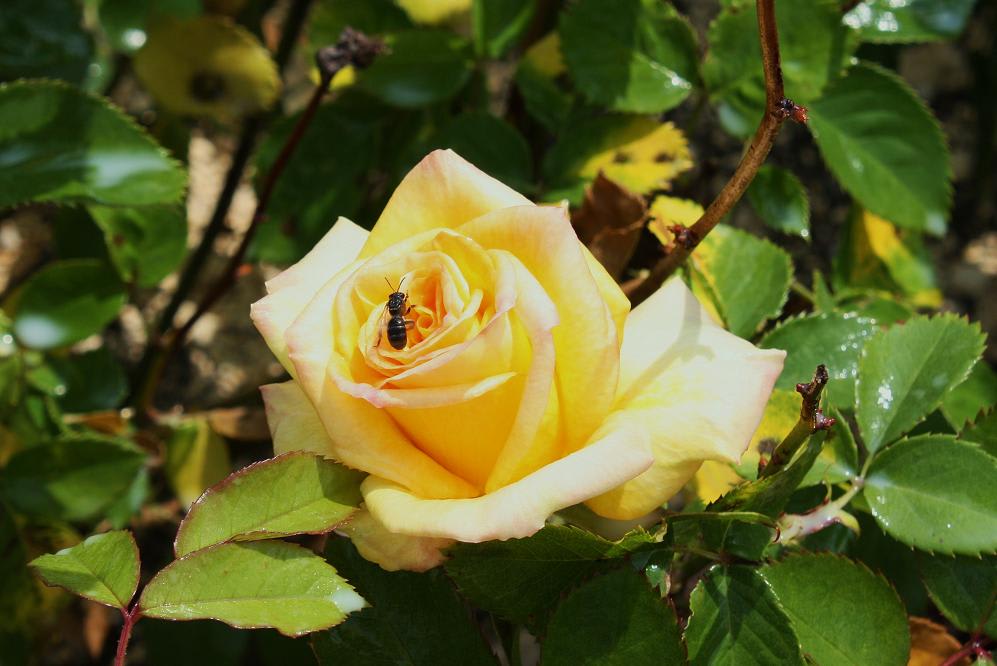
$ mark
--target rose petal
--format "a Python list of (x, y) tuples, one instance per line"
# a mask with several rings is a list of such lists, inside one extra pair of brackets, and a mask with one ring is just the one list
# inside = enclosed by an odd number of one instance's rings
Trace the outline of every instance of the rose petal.
[(745, 451), (758, 424), (775, 381), (781, 371), (785, 354), (782, 350), (761, 350), (717, 326), (681, 280), (673, 278), (631, 313), (627, 321), (622, 348), (619, 391), (612, 420), (637, 423), (646, 430), (657, 462), (646, 472), (617, 489), (586, 502), (596, 513), (610, 518), (629, 519), (648, 513), (680, 489), (705, 459), (736, 462)]
[(515, 256), (536, 279), (557, 307), (562, 324), (554, 330), (557, 381), (567, 450), (574, 450), (584, 445), (609, 411), (614, 398), (619, 360), (619, 337), (609, 311), (564, 209), (560, 207), (521, 206), (494, 211), (465, 224), (458, 230), (487, 248), (506, 250)]
[(283, 383), (265, 385), (260, 388), (264, 402), (267, 420), (273, 440), (274, 455), (300, 450), (313, 452), (325, 456), (333, 456), (331, 442), (315, 410), (295, 381), (291, 380)]
[(592, 444), (540, 469), (518, 481), (486, 495), (472, 499), (436, 500), (423, 498), (390, 481), (373, 476), (364, 481), (361, 487), (369, 512), (391, 532), (472, 542), (526, 537), (540, 529), (552, 513), (615, 487), (639, 474), (653, 462), (645, 433), (631, 424), (621, 423), (618, 429), (606, 432)]
[(510, 206), (530, 205), (529, 200), (505, 185), (476, 168), (451, 150), (435, 150), (410, 171), (395, 190), (361, 251), (361, 257), (372, 257), (388, 247), (413, 235), (430, 229), (445, 228), (455, 229), (464, 223), (490, 211)]
[(453, 540), (447, 539), (420, 537), (391, 533), (365, 509), (360, 509), (353, 514), (348, 522), (339, 531), (349, 537), (362, 557), (377, 564), (387, 571), (405, 570), (419, 572), (426, 571), (446, 561), (446, 556), (440, 551), (454, 544)]
[(331, 278), (341, 278), (340, 272), (352, 263), (370, 233), (341, 216), (334, 225), (312, 250), (296, 264), (267, 282), (268, 295), (251, 306), (250, 316), (277, 358), (288, 371), (294, 374), (294, 369), (288, 358), (285, 334), (287, 330), (319, 290)]

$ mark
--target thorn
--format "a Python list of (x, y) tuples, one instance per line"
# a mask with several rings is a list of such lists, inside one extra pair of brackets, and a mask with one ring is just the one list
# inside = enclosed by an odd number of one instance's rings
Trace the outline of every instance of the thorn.
[(808, 124), (808, 111), (806, 107), (797, 104), (788, 98), (783, 98), (776, 104), (776, 113), (783, 119), (791, 118), (798, 123), (804, 125)]
[(360, 70), (370, 66), (378, 55), (384, 54), (388, 50), (382, 40), (370, 37), (359, 31), (346, 27), (342, 31), (338, 40), (335, 45), (327, 46), (319, 49), (315, 57), (317, 65), (323, 76), (331, 80), (336, 73), (349, 64)]
[(690, 228), (680, 224), (673, 224), (666, 228), (675, 236), (675, 242), (681, 245), (688, 250), (695, 248), (699, 241), (698, 235)]
[(836, 422), (836, 419), (832, 417), (827, 417), (823, 414), (822, 410), (818, 409), (815, 417), (814, 430), (828, 430), (834, 426)]

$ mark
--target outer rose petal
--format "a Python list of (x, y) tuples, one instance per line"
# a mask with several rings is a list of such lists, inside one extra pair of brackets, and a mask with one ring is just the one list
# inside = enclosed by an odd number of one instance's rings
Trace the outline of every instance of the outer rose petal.
[(561, 325), (554, 329), (558, 391), (567, 451), (572, 451), (584, 445), (609, 411), (613, 401), (619, 364), (619, 335), (564, 207), (538, 207), (530, 205), (498, 210), (480, 217), (462, 226), (459, 231), (488, 248), (505, 250), (516, 257), (537, 280), (553, 301), (560, 315)]
[(267, 282), (268, 296), (251, 305), (251, 316), (272, 351), (285, 368), (294, 375), (294, 369), (288, 358), (285, 333), (304, 308), (331, 276), (336, 276), (356, 258), (369, 233), (346, 218), (340, 217), (334, 225), (312, 250), (296, 264)]
[(272, 437), (275, 456), (298, 450), (310, 451), (325, 456), (332, 456), (333, 452), (329, 438), (316, 411), (296, 382), (292, 380), (282, 383), (262, 386), (260, 390), (264, 401), (267, 420)]
[(738, 461), (759, 423), (775, 381), (781, 371), (785, 354), (782, 350), (761, 350), (717, 326), (681, 280), (673, 278), (631, 313), (627, 321), (621, 354), (621, 373), (615, 413), (611, 421), (637, 423), (647, 431), (657, 462), (640, 476), (586, 504), (598, 514), (615, 519), (637, 518), (659, 506), (690, 478), (704, 459)]
[(455, 229), (466, 222), (493, 210), (512, 206), (533, 205), (528, 199), (475, 167), (451, 150), (435, 150), (410, 171), (397, 187), (377, 222), (360, 254), (362, 258), (368, 258), (396, 243), (424, 231), (439, 228)]
[(553, 512), (604, 492), (638, 475), (653, 463), (645, 432), (635, 425), (622, 422), (617, 430), (607, 431), (592, 444), (544, 467), (516, 482), (491, 493), (472, 499), (440, 500), (423, 499), (396, 484), (374, 476), (367, 477), (361, 487), (368, 510), (392, 533), (444, 538), (473, 543), (496, 539), (522, 538), (538, 531)]
[(404, 570), (422, 572), (441, 564), (447, 557), (440, 551), (454, 544), (453, 540), (447, 539), (420, 537), (391, 533), (365, 509), (361, 509), (353, 514), (347, 524), (339, 530), (350, 538), (362, 557), (379, 565), (384, 569), (390, 571)]

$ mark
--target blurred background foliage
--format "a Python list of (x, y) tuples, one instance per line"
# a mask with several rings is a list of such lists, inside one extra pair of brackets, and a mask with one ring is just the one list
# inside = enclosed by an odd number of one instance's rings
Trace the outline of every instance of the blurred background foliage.
[[(5, 0), (0, 18), (0, 466), (0, 664), (106, 662), (113, 650), (114, 618), (107, 609), (40, 585), (23, 565), (34, 556), (72, 544), (91, 531), (131, 525), (150, 571), (165, 565), (179, 516), (203, 489), (270, 450), (257, 387), (282, 373), (246, 316), (266, 278), (299, 259), (341, 215), (370, 228), (399, 180), (427, 151), (445, 146), (538, 202), (570, 201), (578, 234), (623, 285), (634, 283), (674, 240), (671, 225), (693, 223), (729, 176), (764, 109), (764, 93), (753, 1), (618, 0)], [(997, 241), (994, 161), (997, 136), (997, 4), (989, 0), (778, 0), (777, 9), (787, 96), (809, 108), (810, 128), (788, 124), (744, 200), (694, 254), (684, 276), (710, 311), (737, 335), (790, 352), (785, 373), (742, 469), (705, 465), (683, 501), (701, 507), (756, 468), (758, 451), (793, 427), (799, 405), (791, 389), (823, 361), (834, 369), (830, 403), (850, 415), (860, 347), (875, 331), (920, 312), (942, 309), (970, 315), (990, 332), (989, 363), (997, 362)], [(383, 39), (390, 50), (365, 71), (342, 70), (280, 181), (235, 287), (195, 328), (154, 394), (155, 420), (131, 410), (141, 383), (143, 351), (170, 322), (162, 322), (185, 261), (215, 217), (226, 223), (210, 245), (205, 275), (217, 274), (249, 224), (257, 186), (273, 164), (318, 79), (312, 56), (348, 26)], [(144, 622), (132, 652), (134, 664), (315, 663), (308, 646), (269, 632), (239, 632), (216, 623)], [(913, 616), (934, 613), (912, 553), (868, 520), (860, 537), (836, 527), (814, 536), (811, 547), (846, 552), (874, 567), (885, 557), (901, 562), (888, 573)], [(929, 417), (925, 431), (957, 433), (997, 402), (997, 375), (981, 362)], [(855, 471), (855, 444), (842, 432), (810, 486)], [(178, 302), (180, 319), (191, 314), (202, 284)]]

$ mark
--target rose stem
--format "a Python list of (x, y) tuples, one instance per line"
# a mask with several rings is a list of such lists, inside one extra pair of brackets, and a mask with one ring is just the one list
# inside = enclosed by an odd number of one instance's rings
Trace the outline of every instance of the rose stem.
[[(133, 384), (136, 388), (127, 401), (136, 406), (139, 417), (143, 418), (148, 409), (164, 365), (164, 335), (173, 325), (173, 321), (179, 308), (189, 294), (212, 252), (215, 240), (224, 229), (228, 212), (251, 156), (259, 133), (265, 125), (265, 117), (257, 114), (246, 118), (243, 123), (236, 149), (209, 222), (197, 247), (191, 255), (180, 274), (177, 287), (158, 319), (142, 357), (136, 367)], [(283, 72), (295, 45), (298, 41), (313, 0), (295, 0), (289, 10), (274, 59), (279, 71)]]
[(828, 430), (836, 423), (835, 419), (824, 416), (819, 406), (821, 394), (828, 381), (829, 377), (825, 364), (817, 366), (812, 382), (797, 384), (796, 390), (802, 397), (800, 417), (797, 423), (788, 435), (776, 448), (767, 464), (759, 469), (759, 478), (770, 476), (785, 466), (793, 456), (796, 451), (811, 435), (820, 430)]
[(633, 305), (637, 305), (655, 292), (660, 285), (682, 265), (690, 253), (721, 220), (741, 197), (768, 155), (783, 121), (790, 116), (805, 118), (805, 110), (784, 97), (784, 89), (780, 61), (777, 27), (773, 0), (756, 0), (766, 95), (766, 110), (746, 152), (734, 173), (717, 196), (697, 221), (681, 234), (677, 234), (674, 246), (651, 270), (645, 279), (623, 287)]
[(114, 666), (124, 666), (127, 649), (130, 639), (133, 626), (141, 618), (141, 613), (138, 608), (137, 601), (129, 611), (122, 609), (122, 614), (124, 619), (117, 646), (114, 662)]

